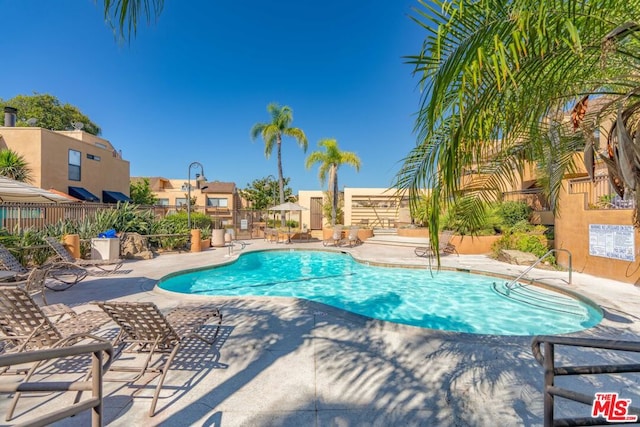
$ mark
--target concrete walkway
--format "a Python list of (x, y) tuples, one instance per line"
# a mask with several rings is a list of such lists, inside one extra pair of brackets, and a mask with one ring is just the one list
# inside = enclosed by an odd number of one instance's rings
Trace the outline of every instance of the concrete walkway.
[[(218, 304), (224, 315), (222, 335), (212, 349), (195, 341), (179, 355), (166, 381), (154, 418), (147, 417), (156, 378), (149, 385), (105, 382), (105, 423), (112, 426), (183, 426), (187, 425), (226, 426), (527, 426), (542, 425), (542, 369), (532, 356), (529, 337), (507, 337), (453, 333), (400, 325), (363, 318), (317, 303), (288, 298), (245, 297), (237, 298), (177, 296), (154, 288), (156, 281), (170, 272), (234, 260), (238, 252), (230, 257), (227, 247), (198, 253), (164, 254), (152, 260), (125, 263), (122, 274), (101, 278), (90, 278), (64, 292), (46, 294), (50, 303), (65, 302), (79, 311), (92, 308), (90, 301), (112, 299), (154, 302), (164, 310), (187, 301), (206, 301)], [(535, 269), (529, 276), (579, 292), (600, 304), (607, 314), (599, 326), (573, 335), (616, 339), (637, 340), (640, 329), (640, 288), (574, 272), (571, 286), (564, 283), (568, 274)], [(390, 247), (364, 244), (354, 248), (340, 248), (362, 261), (425, 266), (427, 260), (415, 256), (411, 247)], [(615, 391), (640, 407), (638, 376), (561, 380), (586, 393)], [(524, 268), (501, 263), (482, 256), (452, 256), (442, 257), (444, 267), (516, 276)], [(24, 422), (52, 406), (71, 402), (73, 396), (43, 395), (22, 397), (13, 423)], [(593, 363), (608, 358), (603, 352), (580, 352), (563, 347), (557, 354), (582, 363)], [(320, 242), (279, 245), (252, 240), (244, 251), (272, 248), (323, 248)], [(578, 412), (588, 417), (590, 408), (565, 403), (556, 404), (556, 413), (562, 416)], [(59, 423), (66, 426), (90, 426), (89, 413)], [(9, 400), (0, 396), (0, 417), (6, 410)], [(640, 361), (629, 355), (616, 359)], [(204, 333), (213, 333), (214, 327), (207, 326)], [(109, 326), (102, 333), (114, 334)]]

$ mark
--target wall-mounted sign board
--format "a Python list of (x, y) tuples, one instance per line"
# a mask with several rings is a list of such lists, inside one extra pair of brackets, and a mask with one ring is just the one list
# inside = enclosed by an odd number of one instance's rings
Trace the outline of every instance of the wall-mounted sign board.
[(595, 224), (589, 224), (589, 254), (592, 256), (597, 256), (628, 261), (635, 261), (635, 241), (634, 236), (635, 234), (633, 226), (627, 225)]

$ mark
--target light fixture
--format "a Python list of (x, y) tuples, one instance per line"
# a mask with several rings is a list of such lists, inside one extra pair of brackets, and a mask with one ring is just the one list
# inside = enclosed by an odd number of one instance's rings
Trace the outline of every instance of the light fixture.
[[(196, 176), (196, 182), (199, 189), (199, 184), (206, 181), (204, 174), (204, 170), (202, 164), (198, 162), (192, 162), (188, 168), (188, 192), (187, 209), (187, 213), (188, 229), (191, 230), (191, 173), (191, 169), (194, 165), (200, 167), (201, 172), (202, 173)], [(203, 187), (203, 189), (207, 187)]]

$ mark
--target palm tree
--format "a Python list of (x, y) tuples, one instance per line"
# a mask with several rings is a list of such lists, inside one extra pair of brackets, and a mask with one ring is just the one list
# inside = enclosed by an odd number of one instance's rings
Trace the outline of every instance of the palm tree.
[[(258, 123), (253, 126), (250, 132), (251, 136), (254, 141), (260, 134), (265, 142), (265, 158), (269, 158), (275, 145), (277, 149), (278, 173), (279, 200), (281, 204), (285, 202), (284, 187), (284, 180), (282, 166), (282, 157), (281, 153), (282, 137), (286, 136), (294, 138), (300, 147), (306, 152), (308, 144), (305, 133), (299, 128), (290, 127), (293, 120), (293, 113), (291, 108), (287, 106), (280, 107), (277, 103), (271, 103), (267, 106), (267, 110), (271, 117), (271, 123)], [(282, 217), (282, 225), (284, 228), (286, 218)]]
[[(598, 128), (602, 118), (620, 111), (620, 128), (636, 129), (639, 93), (640, 43), (637, 37), (640, 5), (638, 0), (584, 0), (517, 0), (509, 3), (499, 0), (463, 0), (459, 2), (420, 1), (413, 18), (427, 33), (421, 52), (408, 59), (420, 76), (424, 92), (416, 126), (419, 137), (418, 145), (410, 152), (397, 176), (396, 187), (409, 192), (410, 200), (415, 204), (424, 188), (431, 188), (429, 224), (433, 247), (437, 247), (438, 216), (442, 209), (467, 195), (479, 200), (468, 213), (470, 218), (478, 215), (484, 201), (495, 200), (507, 182), (520, 173), (527, 162), (535, 161), (542, 170), (547, 195), (552, 203), (556, 200), (564, 176), (576, 168), (573, 159), (576, 152), (593, 153), (593, 130)], [(583, 107), (575, 111), (574, 129), (563, 120), (587, 95), (608, 100), (601, 109), (585, 116)], [(612, 175), (621, 167), (615, 140), (601, 157), (610, 161)], [(479, 177), (471, 188), (460, 186), (465, 171), (478, 167)], [(626, 172), (633, 163), (627, 162)], [(637, 136), (635, 147), (640, 148)]]
[(305, 165), (308, 170), (316, 163), (320, 163), (319, 172), (319, 178), (322, 185), (327, 181), (328, 174), (328, 188), (331, 193), (332, 211), (331, 218), (332, 226), (335, 226), (337, 211), (339, 187), (338, 184), (338, 170), (341, 165), (346, 164), (353, 167), (359, 171), (361, 164), (359, 157), (355, 153), (340, 150), (336, 139), (321, 139), (318, 144), (320, 147), (324, 147), (325, 151), (314, 151), (307, 157)]
[(142, 15), (146, 20), (148, 24), (152, 18), (157, 19), (163, 8), (164, 0), (104, 0), (104, 18), (120, 36), (123, 40), (130, 40), (132, 35), (135, 37), (137, 30), (137, 25)]
[(0, 150), (0, 175), (14, 180), (27, 183), (32, 181), (32, 172), (23, 156), (10, 149)]

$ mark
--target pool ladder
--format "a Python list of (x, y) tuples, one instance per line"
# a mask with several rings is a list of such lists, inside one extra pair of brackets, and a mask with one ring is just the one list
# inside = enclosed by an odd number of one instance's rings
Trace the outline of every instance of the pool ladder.
[(551, 249), (530, 266), (517, 277), (509, 282), (505, 284), (507, 291), (512, 290), (515, 286), (524, 276), (541, 262), (553, 253), (562, 251), (568, 253), (568, 259), (569, 263), (568, 268), (568, 279), (567, 284), (572, 284), (572, 256), (570, 251), (566, 249)]

